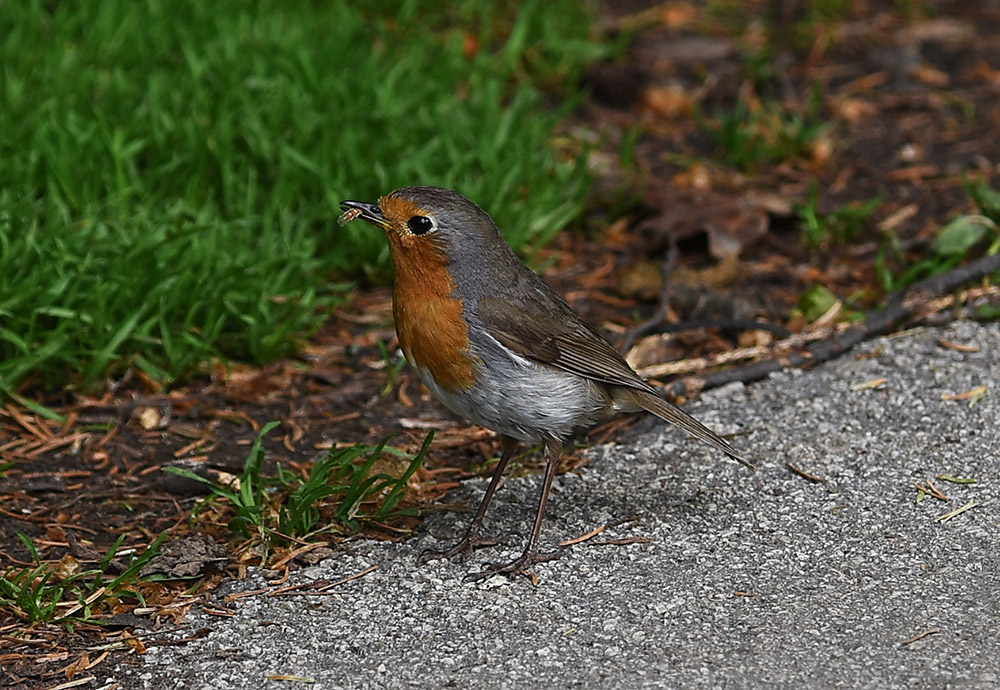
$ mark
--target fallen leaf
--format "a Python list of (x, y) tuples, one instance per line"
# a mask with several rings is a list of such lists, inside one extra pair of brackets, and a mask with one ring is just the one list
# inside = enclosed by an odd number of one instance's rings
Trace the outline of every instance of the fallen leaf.
[(83, 652), (83, 654), (75, 661), (64, 669), (67, 680), (72, 680), (75, 675), (87, 669), (90, 663), (88, 652)]
[(979, 352), (979, 347), (974, 345), (954, 343), (943, 338), (938, 338), (938, 344), (943, 347), (963, 352)]
[(910, 76), (925, 85), (935, 88), (942, 88), (946, 86), (950, 83), (950, 76), (946, 73), (924, 64), (913, 67), (910, 71)]
[(931, 243), (931, 248), (935, 253), (945, 256), (956, 256), (964, 254), (983, 238), (988, 230), (996, 230), (996, 224), (987, 217), (979, 215), (960, 215), (940, 229)]
[(641, 221), (635, 231), (648, 240), (647, 254), (661, 253), (668, 246), (671, 236), (675, 241), (706, 233), (710, 255), (719, 260), (733, 259), (766, 235), (770, 227), (769, 217), (764, 203), (751, 195), (734, 198), (732, 194), (723, 194), (701, 189), (683, 188), (661, 182), (648, 184), (645, 196), (647, 204), (659, 210), (659, 214)]
[(694, 99), (690, 91), (678, 86), (654, 86), (644, 90), (642, 94), (642, 104), (646, 111), (652, 114), (669, 119), (690, 115), (694, 108)]
[(662, 21), (665, 26), (670, 29), (679, 29), (688, 26), (698, 19), (699, 11), (692, 4), (684, 2), (668, 2), (663, 5), (661, 15)]
[(57, 564), (54, 575), (61, 580), (65, 580), (74, 575), (78, 574), (82, 570), (79, 561), (70, 554), (65, 554)]

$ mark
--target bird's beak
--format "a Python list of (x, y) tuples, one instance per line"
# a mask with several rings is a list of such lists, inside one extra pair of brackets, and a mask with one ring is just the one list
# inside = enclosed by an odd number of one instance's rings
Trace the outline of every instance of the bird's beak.
[(383, 229), (390, 227), (390, 224), (383, 214), (379, 206), (375, 204), (364, 202), (347, 200), (339, 202), (341, 209), (347, 214), (354, 214), (352, 217), (346, 219), (349, 220), (358, 217), (366, 221)]

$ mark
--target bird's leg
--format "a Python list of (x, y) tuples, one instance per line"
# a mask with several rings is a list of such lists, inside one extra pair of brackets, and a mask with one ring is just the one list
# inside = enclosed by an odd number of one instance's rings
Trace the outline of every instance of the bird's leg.
[(489, 485), (476, 513), (464, 537), (451, 548), (439, 551), (428, 549), (421, 554), (419, 562), (423, 563), (437, 559), (449, 559), (456, 556), (467, 557), (474, 549), (504, 543), (504, 539), (492, 539), (480, 537), (480, 531), (484, 517), (493, 495), (499, 485), (504, 471), (517, 446), (516, 440), (506, 436), (501, 436), (501, 443), (502, 453)]
[(533, 564), (556, 559), (562, 555), (563, 549), (547, 552), (540, 552), (537, 547), (544, 514), (551, 488), (558, 465), (561, 453), (561, 446), (554, 442), (547, 442), (546, 447), (547, 462), (539, 501), (534, 523), (530, 537), (525, 549), (521, 556), (508, 564), (492, 564), (481, 572), (474, 573), (466, 577), (466, 581), (477, 581), (490, 577), (497, 572), (511, 577), (525, 573)]

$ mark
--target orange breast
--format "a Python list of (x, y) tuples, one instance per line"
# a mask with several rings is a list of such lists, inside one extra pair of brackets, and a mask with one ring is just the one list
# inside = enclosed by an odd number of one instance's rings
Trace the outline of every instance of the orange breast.
[(420, 368), (428, 370), (441, 388), (450, 391), (465, 390), (475, 382), (475, 360), (469, 352), (468, 330), (462, 317), (462, 302), (453, 296), (455, 285), (446, 269), (447, 263), (444, 254), (429, 242), (409, 242), (390, 233), (389, 241), (394, 267), (394, 293), (393, 308), (396, 330), (400, 345), (408, 361)]

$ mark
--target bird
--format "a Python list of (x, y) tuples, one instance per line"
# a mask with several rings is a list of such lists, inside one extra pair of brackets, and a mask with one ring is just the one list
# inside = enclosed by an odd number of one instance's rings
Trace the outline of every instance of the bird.
[(682, 429), (753, 470), (753, 465), (724, 439), (664, 399), (628, 365), (621, 355), (513, 252), (490, 216), (471, 200), (454, 191), (434, 186), (406, 186), (379, 197), (376, 203), (342, 200), (341, 224), (359, 218), (381, 229), (387, 239), (393, 270), (393, 315), (399, 348), (422, 382), (442, 404), (458, 415), (498, 434), (502, 451), (486, 492), (463, 538), (450, 548), (423, 552), (421, 561), (467, 557), (473, 550), (501, 542), (482, 536), (483, 518), (511, 458), (521, 443), (544, 447), (546, 463), (534, 521), (523, 553), (511, 562), (490, 564), (470, 577), (531, 575), (532, 565), (559, 557), (563, 551), (541, 551), (538, 543), (546, 506), (565, 441), (575, 432), (618, 413), (646, 411)]

